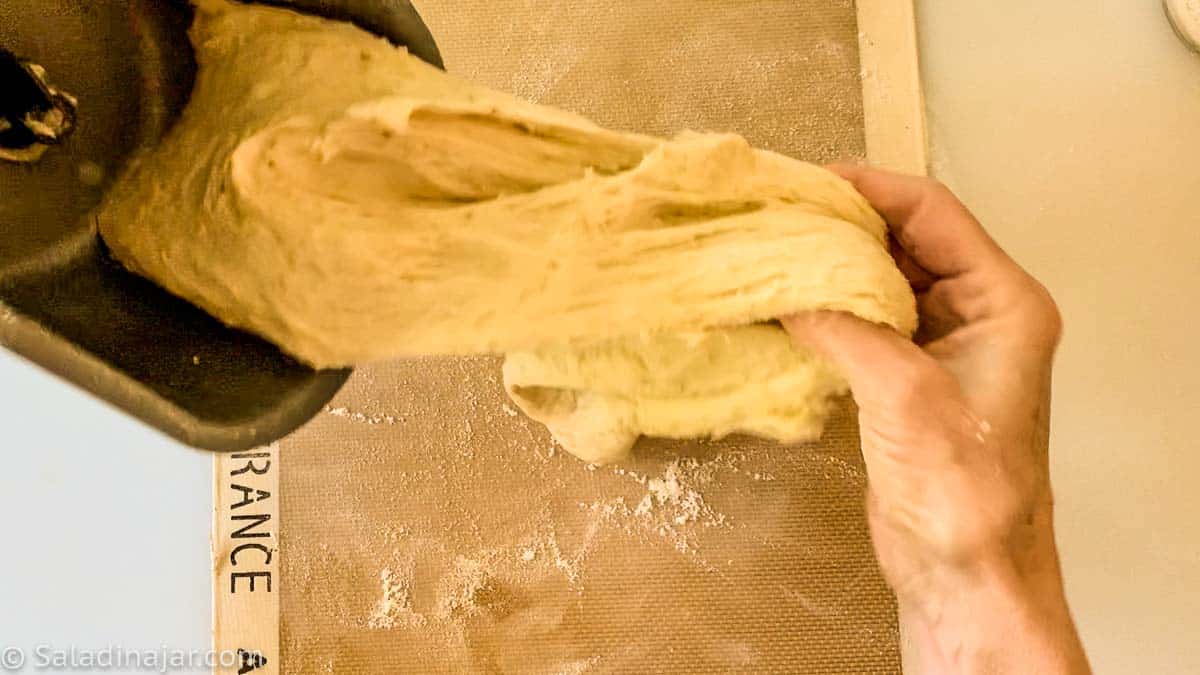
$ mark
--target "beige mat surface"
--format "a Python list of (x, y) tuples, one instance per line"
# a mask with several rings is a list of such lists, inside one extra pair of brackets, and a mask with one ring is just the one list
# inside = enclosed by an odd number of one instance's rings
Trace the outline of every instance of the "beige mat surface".
[[(217, 462), (216, 629), (218, 646), (262, 651), (268, 659), (253, 672), (458, 673), (891, 673), (900, 671), (896, 608), (873, 560), (863, 510), (864, 476), (851, 404), (845, 404), (820, 443), (785, 447), (741, 436), (713, 442), (642, 441), (628, 464), (592, 468), (556, 449), (547, 433), (505, 401), (496, 358), (395, 361), (361, 368), (323, 415), (261, 457), (223, 458)], [(417, 0), (452, 72), (535, 101), (562, 106), (616, 128), (668, 135), (684, 129), (736, 131), (762, 147), (816, 162), (866, 155), (869, 139), (901, 134), (894, 118), (865, 125), (863, 86), (892, 76), (860, 61), (860, 7), (847, 0), (681, 0), (615, 3), (592, 0)], [(231, 565), (230, 550), (254, 540), (230, 535), (243, 524), (261, 528), (263, 545)], [(883, 26), (879, 39), (903, 41), (911, 25)], [(271, 493), (248, 505), (237, 485)], [(262, 512), (271, 519), (230, 519)], [(263, 569), (253, 592), (248, 575)]]

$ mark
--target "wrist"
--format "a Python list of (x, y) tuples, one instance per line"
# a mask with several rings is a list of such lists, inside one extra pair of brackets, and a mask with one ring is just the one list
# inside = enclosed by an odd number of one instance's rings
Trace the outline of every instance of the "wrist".
[(931, 579), (924, 597), (899, 598), (899, 614), (906, 639), (912, 641), (921, 660), (919, 673), (1023, 672), (1038, 673), (1087, 673), (1087, 665), (1067, 607), (1056, 557), (1052, 549), (1035, 566), (1006, 554), (987, 556), (952, 570), (939, 570), (937, 579)]
[(965, 537), (953, 546), (925, 546), (923, 551), (910, 557), (905, 572), (892, 579), (899, 603), (916, 615), (937, 611), (940, 606), (982, 601), (990, 599), (1027, 597), (1053, 599), (1062, 598), (1061, 574), (1054, 534), (1051, 502), (1047, 499), (1018, 515), (1014, 515), (1002, 534)]
[(924, 622), (933, 629), (952, 628), (966, 615), (979, 610), (1011, 610), (1021, 607), (1043, 604), (1062, 599), (1061, 584), (1055, 572), (1043, 565), (1031, 565), (1008, 554), (990, 554), (971, 560), (929, 571), (919, 593), (898, 593), (898, 603), (911, 620)]

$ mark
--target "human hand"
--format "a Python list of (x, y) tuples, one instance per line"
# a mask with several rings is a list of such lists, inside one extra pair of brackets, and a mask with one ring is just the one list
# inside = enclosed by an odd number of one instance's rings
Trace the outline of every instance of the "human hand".
[(865, 167), (840, 165), (831, 168), (853, 184), (890, 224), (893, 255), (916, 291), (921, 325), (912, 343), (888, 329), (840, 312), (809, 312), (781, 320), (795, 341), (832, 360), (847, 378), (858, 406), (863, 455), (868, 473), (868, 518), (878, 560), (898, 599), (902, 623), (919, 648), (925, 672), (1087, 672), (1087, 665), (1066, 606), (1053, 533), (1048, 461), (1048, 426), (1052, 361), (1061, 330), (1060, 316), (1047, 291), (1005, 254), (950, 191), (935, 181)]

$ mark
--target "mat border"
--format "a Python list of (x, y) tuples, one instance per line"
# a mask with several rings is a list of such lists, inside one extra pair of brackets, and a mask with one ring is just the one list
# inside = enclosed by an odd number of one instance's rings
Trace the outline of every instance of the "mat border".
[(211, 542), (213, 611), (212, 616), (213, 651), (218, 655), (237, 654), (236, 663), (232, 668), (224, 661), (218, 661), (212, 672), (222, 674), (278, 675), (281, 658), (279, 626), (280, 608), (279, 596), (281, 572), (279, 545), (280, 499), (279, 489), (280, 455), (277, 443), (245, 452), (214, 455), (213, 518)]
[(863, 85), (864, 124), (867, 158), (874, 164), (909, 174), (928, 175), (928, 157), (925, 106), (920, 73), (918, 41), (914, 0), (857, 0), (860, 63)]
[[(868, 160), (874, 164), (910, 174), (925, 175), (929, 172), (924, 98), (921, 83), (914, 0), (858, 0), (856, 4), (863, 97), (865, 142)], [(276, 445), (250, 452), (266, 453), (257, 460), (270, 459), (270, 470), (242, 486), (269, 491), (271, 497), (255, 504), (255, 514), (269, 516), (267, 531), (271, 557), (261, 570), (271, 572), (271, 591), (262, 593), (263, 585), (253, 593), (230, 593), (230, 586), (236, 565), (235, 552), (240, 544), (235, 538), (234, 503), (240, 492), (230, 487), (238, 476), (231, 475), (246, 465), (248, 453), (218, 454), (214, 456), (213, 528), (212, 533), (213, 648), (217, 651), (255, 650), (267, 660), (250, 671), (258, 675), (278, 675), (280, 662), (279, 553), (279, 483), (280, 457)], [(901, 635), (902, 660), (907, 672), (915, 662), (910, 641)], [(235, 673), (239, 670), (217, 667), (213, 673)]]

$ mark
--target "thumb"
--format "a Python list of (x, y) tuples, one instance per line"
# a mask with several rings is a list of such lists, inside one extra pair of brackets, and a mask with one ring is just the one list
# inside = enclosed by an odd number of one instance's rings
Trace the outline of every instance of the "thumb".
[(833, 363), (848, 381), (856, 401), (861, 409), (874, 408), (894, 400), (898, 387), (902, 387), (916, 375), (938, 366), (930, 356), (904, 337), (887, 327), (866, 321), (849, 313), (833, 311), (806, 311), (780, 320), (796, 344), (810, 349)]

